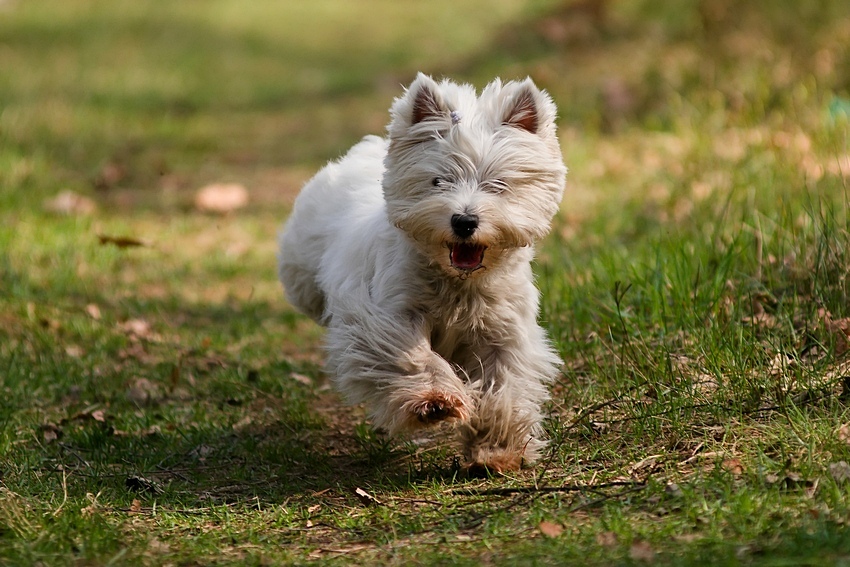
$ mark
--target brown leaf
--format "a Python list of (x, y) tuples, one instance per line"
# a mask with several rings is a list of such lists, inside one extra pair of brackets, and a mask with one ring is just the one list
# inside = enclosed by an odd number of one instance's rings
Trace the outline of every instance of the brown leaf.
[(632, 544), (629, 550), (629, 555), (633, 560), (638, 561), (649, 562), (653, 561), (655, 554), (654, 550), (648, 542), (638, 540)]
[(101, 312), (98, 306), (92, 303), (87, 305), (85, 309), (87, 314), (94, 320), (101, 320)]
[(850, 465), (845, 461), (841, 461), (829, 464), (829, 471), (834, 480), (840, 484), (850, 480)]
[(140, 406), (142, 406), (157, 401), (160, 397), (160, 389), (156, 384), (145, 378), (136, 378), (128, 389), (127, 394), (128, 400)]
[(744, 469), (742, 464), (740, 460), (735, 458), (722, 460), (721, 467), (722, 468), (734, 476), (738, 476), (742, 474)]
[(248, 204), (249, 197), (247, 189), (243, 185), (235, 183), (218, 183), (205, 186), (196, 193), (194, 202), (197, 209), (203, 212), (221, 214), (226, 214), (244, 207)]
[(618, 546), (618, 538), (615, 532), (609, 531), (597, 533), (595, 539), (597, 544), (602, 547), (607, 548), (612, 548)]
[(838, 440), (843, 442), (846, 444), (850, 445), (850, 425), (844, 423), (836, 432), (836, 436)]
[(141, 510), (142, 506), (141, 501), (137, 499), (133, 499), (132, 503), (131, 503), (129, 511), (131, 514), (134, 513), (141, 513)]
[(142, 247), (149, 247), (151, 243), (140, 239), (128, 236), (115, 236), (102, 234), (98, 234), (97, 237), (101, 245), (113, 245), (119, 248)]
[(51, 199), (44, 202), (44, 208), (50, 212), (63, 215), (79, 215), (86, 216), (94, 214), (97, 209), (96, 203), (91, 199), (70, 190), (64, 190)]
[(150, 323), (142, 319), (130, 319), (120, 324), (119, 328), (129, 335), (141, 338), (145, 338), (151, 335), (151, 328)]
[(538, 527), (541, 533), (545, 536), (551, 538), (555, 538), (559, 536), (563, 533), (564, 529), (561, 525), (546, 521), (541, 521)]
[(43, 438), (46, 443), (51, 443), (59, 439), (63, 435), (63, 431), (56, 425), (51, 423), (47, 423), (40, 426), (39, 428), (42, 433)]
[(297, 373), (293, 373), (289, 375), (291, 378), (300, 383), (309, 386), (313, 386), (313, 381), (308, 376), (301, 374)]
[(65, 351), (67, 355), (73, 358), (80, 358), (84, 355), (84, 351), (81, 346), (75, 345), (69, 345), (65, 347)]
[(364, 490), (359, 487), (355, 489), (355, 494), (363, 505), (380, 505), (381, 503), (378, 499)]

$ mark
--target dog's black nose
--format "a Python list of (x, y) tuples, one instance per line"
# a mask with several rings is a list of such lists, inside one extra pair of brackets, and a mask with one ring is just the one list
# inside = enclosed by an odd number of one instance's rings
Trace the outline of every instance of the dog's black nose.
[(468, 238), (474, 233), (478, 226), (478, 216), (471, 214), (454, 214), (451, 218), (451, 226), (454, 233), (461, 238)]

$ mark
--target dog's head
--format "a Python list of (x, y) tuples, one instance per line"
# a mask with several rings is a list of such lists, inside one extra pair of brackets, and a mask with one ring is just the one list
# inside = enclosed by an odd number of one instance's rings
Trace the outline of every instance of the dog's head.
[(502, 84), (498, 79), (489, 84), (479, 97), (471, 86), (444, 81), (439, 84), (421, 73), (403, 96), (397, 99), (391, 109), (392, 119), (388, 128), (390, 141), (383, 184), (389, 220), (412, 238), (429, 259), (447, 273), (464, 279), (494, 271), (512, 250), (529, 246), (548, 233), (553, 215), (557, 212), (564, 188), (566, 172), (556, 134), (555, 120), (556, 108), (548, 95), (538, 89), (530, 79)]

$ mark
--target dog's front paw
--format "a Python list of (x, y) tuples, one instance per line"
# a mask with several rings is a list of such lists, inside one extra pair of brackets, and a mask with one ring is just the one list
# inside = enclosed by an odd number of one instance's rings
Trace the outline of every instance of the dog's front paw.
[(465, 467), (466, 475), (473, 477), (486, 477), (503, 474), (507, 472), (519, 470), (525, 462), (522, 453), (505, 450), (497, 448), (484, 449), (482, 448)]
[(442, 421), (451, 420), (467, 421), (469, 414), (469, 402), (463, 399), (463, 397), (439, 390), (428, 390), (407, 401), (402, 408), (409, 418), (413, 425), (417, 424), (426, 426), (436, 424)]

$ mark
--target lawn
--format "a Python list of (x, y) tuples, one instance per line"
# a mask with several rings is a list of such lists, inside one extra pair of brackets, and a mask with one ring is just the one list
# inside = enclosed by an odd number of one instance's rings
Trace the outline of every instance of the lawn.
[[(850, 195), (850, 13), (846, 1), (614, 0), (273, 2), (126, 0), (0, 0), (0, 565), (269, 565), (317, 562), (394, 565), (850, 565)], [(390, 440), (370, 428), (363, 409), (343, 406), (322, 372), (321, 330), (286, 304), (276, 276), (276, 235), (303, 181), (365, 134), (383, 132), (389, 105), (419, 70), (484, 86), (492, 77), (535, 79), (560, 105), (559, 133), (570, 174), (561, 212), (535, 263), (546, 326), (565, 363), (546, 412), (550, 446), (540, 465), (493, 479), (465, 478), (446, 429)], [(199, 210), (194, 198), (200, 187), (240, 183), (250, 196), (246, 206), (219, 214)]]

